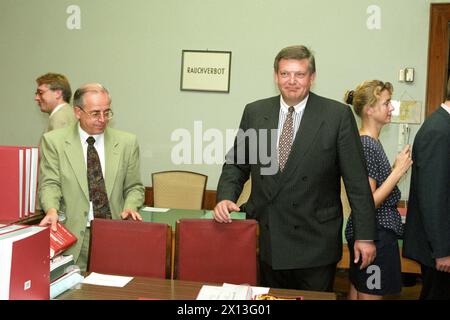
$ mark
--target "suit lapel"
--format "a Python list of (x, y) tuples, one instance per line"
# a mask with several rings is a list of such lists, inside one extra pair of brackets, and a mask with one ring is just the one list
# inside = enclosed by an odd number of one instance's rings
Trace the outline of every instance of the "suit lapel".
[[(77, 122), (70, 134), (66, 137), (65, 144), (65, 153), (69, 163), (75, 173), (76, 179), (86, 198), (89, 199), (89, 194), (88, 187), (86, 166), (78, 129), (78, 122)], [(79, 174), (83, 172), (85, 174)]]
[[(271, 146), (272, 144), (276, 147), (274, 151), (276, 153), (271, 156), (271, 160), (275, 162), (274, 166), (278, 167), (277, 144), (277, 135), (274, 135), (273, 139), (276, 141), (272, 141), (272, 137), (271, 132), (278, 129), (279, 116), (280, 110), (280, 95), (272, 99), (264, 111), (261, 117), (261, 123), (257, 127), (260, 129), (267, 129), (267, 144), (265, 150), (258, 150), (264, 152), (268, 156), (271, 151)], [(264, 176), (264, 186), (266, 191), (272, 190), (277, 183), (279, 176), (279, 171), (276, 174)], [(266, 165), (270, 167), (270, 164)], [(258, 143), (260, 143), (259, 140), (258, 138)], [(260, 133), (258, 131), (258, 136)]]
[(265, 129), (269, 129), (269, 130), (273, 129), (277, 130), (278, 126), (280, 107), (280, 102), (279, 104), (280, 99), (278, 95), (277, 97), (274, 97), (270, 104), (267, 108), (262, 116), (262, 122), (260, 128)]
[(108, 199), (110, 199), (112, 191), (117, 174), (120, 157), (120, 146), (119, 142), (115, 138), (113, 132), (107, 128), (104, 135), (105, 141), (105, 182)]

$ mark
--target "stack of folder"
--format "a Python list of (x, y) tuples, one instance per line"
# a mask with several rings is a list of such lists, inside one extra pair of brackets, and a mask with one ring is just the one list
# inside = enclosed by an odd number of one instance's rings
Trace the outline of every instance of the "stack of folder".
[(59, 255), (51, 260), (50, 265), (50, 298), (53, 299), (71, 288), (76, 285), (82, 282), (85, 278), (81, 275), (80, 268), (74, 264), (73, 255)]
[(73, 255), (60, 255), (50, 260), (50, 282), (53, 283), (54, 281), (70, 271), (74, 265)]
[(0, 221), (17, 221), (35, 213), (36, 209), (36, 195), (39, 159), (39, 149), (35, 147), (5, 146), (0, 146), (0, 176), (1, 186), (0, 193), (1, 197), (0, 206)]
[(49, 238), (49, 228), (44, 227), (21, 225), (0, 225), (0, 300), (31, 299), (49, 299), (49, 293), (50, 275), (49, 256), (50, 249)]

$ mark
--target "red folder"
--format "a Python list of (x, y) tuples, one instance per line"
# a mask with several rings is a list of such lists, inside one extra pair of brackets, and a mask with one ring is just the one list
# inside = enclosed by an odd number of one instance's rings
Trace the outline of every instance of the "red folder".
[(50, 230), (50, 259), (57, 255), (61, 253), (76, 243), (77, 239), (64, 225), (57, 222), (57, 231)]
[(1, 183), (0, 188), (0, 220), (13, 222), (22, 219), (35, 212), (38, 167), (39, 149), (31, 147), (7, 146), (0, 146), (0, 179)]
[(23, 193), (23, 178), (24, 156), (23, 150), (18, 147), (7, 147), (1, 146), (0, 151), (0, 220), (6, 220), (15, 221), (22, 218), (23, 208), (23, 201), (22, 197)]
[(28, 226), (4, 233), (0, 235), (0, 299), (20, 300), (39, 299), (49, 299), (50, 271), (49, 260), (49, 227)]

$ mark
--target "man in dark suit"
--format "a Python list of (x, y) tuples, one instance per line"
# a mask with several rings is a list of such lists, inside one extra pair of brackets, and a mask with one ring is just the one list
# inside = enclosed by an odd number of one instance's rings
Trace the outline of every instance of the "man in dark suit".
[(405, 257), (416, 260), (421, 264), (422, 278), (423, 284), (420, 299), (450, 299), (450, 81), (448, 82), (446, 100), (423, 124), (415, 137), (412, 155), (413, 163), (405, 232), (403, 253)]
[(234, 146), (227, 156), (219, 182), (217, 198), (218, 202), (214, 210), (215, 219), (219, 222), (231, 222), (229, 212), (240, 210), (235, 203), (247, 179), (251, 176), (252, 182), (251, 194), (245, 208), (248, 217), (258, 220), (260, 227), (260, 269), (261, 285), (265, 286), (325, 291), (332, 291), (337, 262), (342, 258), (342, 229), (343, 217), (340, 196), (340, 178), (344, 180), (356, 224), (355, 260), (359, 260), (363, 269), (371, 263), (376, 254), (373, 242), (376, 233), (375, 210), (372, 194), (368, 182), (361, 144), (354, 117), (349, 107), (338, 102), (315, 95), (309, 90), (316, 76), (314, 56), (305, 46), (291, 46), (280, 51), (274, 62), (274, 78), (282, 95), (250, 103), (246, 106)]

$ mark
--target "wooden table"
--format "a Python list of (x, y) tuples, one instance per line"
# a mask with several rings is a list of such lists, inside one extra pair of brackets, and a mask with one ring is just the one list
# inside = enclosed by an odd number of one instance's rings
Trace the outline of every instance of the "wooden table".
[[(194, 300), (197, 296), (199, 291), (204, 283), (198, 282), (138, 277), (134, 277), (125, 287), (111, 287), (86, 284), (82, 284), (77, 288), (72, 289), (58, 296), (58, 300), (127, 300), (150, 299), (175, 300)], [(303, 296), (305, 300), (336, 300), (336, 293), (328, 292), (322, 292), (280, 289), (270, 289), (269, 294), (292, 297)], [(213, 286), (218, 284), (209, 284)]]

